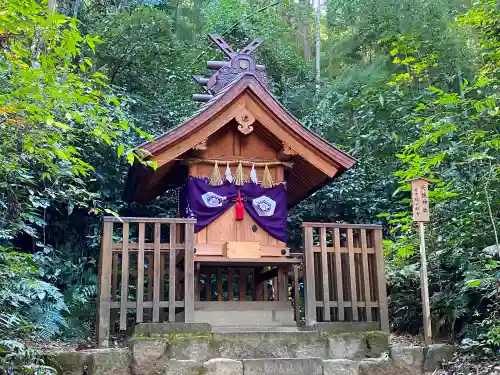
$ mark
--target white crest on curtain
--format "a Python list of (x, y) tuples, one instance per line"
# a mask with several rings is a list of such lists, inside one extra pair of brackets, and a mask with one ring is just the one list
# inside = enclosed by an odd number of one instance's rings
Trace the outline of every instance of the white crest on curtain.
[(231, 183), (233, 183), (233, 177), (231, 173), (230, 166), (229, 168), (229, 164), (228, 162), (226, 168), (225, 172), (225, 176), (227, 181)]
[(276, 202), (272, 199), (266, 196), (261, 196), (252, 200), (252, 205), (260, 217), (268, 217), (273, 215), (276, 207)]
[(253, 163), (252, 166), (250, 173), (250, 179), (253, 183), (257, 184), (258, 182), (256, 172), (254, 165)]
[(203, 201), (207, 207), (218, 207), (222, 206), (222, 205), (227, 198), (228, 197), (222, 196), (221, 196), (212, 192), (207, 192), (201, 196)]

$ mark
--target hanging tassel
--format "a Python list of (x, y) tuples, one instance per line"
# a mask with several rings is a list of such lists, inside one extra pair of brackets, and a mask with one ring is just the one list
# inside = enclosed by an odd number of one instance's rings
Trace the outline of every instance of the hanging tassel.
[(210, 185), (215, 186), (219, 186), (223, 184), (222, 178), (220, 172), (217, 161), (215, 163), (210, 180)]
[(240, 162), (236, 170), (235, 177), (235, 182), (234, 180), (235, 185), (242, 186), (244, 182), (244, 178), (243, 171), (242, 163)]
[(243, 200), (241, 197), (239, 189), (238, 190), (238, 194), (236, 200), (235, 206), (236, 220), (243, 220), (244, 218), (244, 209)]
[(257, 176), (254, 164), (252, 164), (252, 167), (250, 173), (250, 179), (254, 184), (258, 184)]
[(267, 164), (266, 163), (261, 186), (264, 188), (269, 188), (273, 187), (273, 181)]
[(233, 181), (233, 177), (231, 173), (230, 166), (229, 168), (229, 163), (227, 163), (225, 174), (225, 177), (228, 182), (232, 183)]

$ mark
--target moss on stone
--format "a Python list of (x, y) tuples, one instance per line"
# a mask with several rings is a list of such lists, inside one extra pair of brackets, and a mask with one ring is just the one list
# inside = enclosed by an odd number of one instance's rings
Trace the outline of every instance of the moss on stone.
[(387, 333), (380, 331), (368, 331), (364, 332), (361, 332), (360, 335), (362, 336), (366, 339), (374, 339), (379, 338), (388, 337)]
[(133, 340), (147, 340), (165, 342), (169, 343), (182, 342), (194, 340), (208, 340), (206, 341), (212, 340), (214, 334), (208, 333), (188, 333), (170, 332), (172, 333), (167, 333), (159, 335), (146, 334), (142, 335), (142, 334), (134, 337)]

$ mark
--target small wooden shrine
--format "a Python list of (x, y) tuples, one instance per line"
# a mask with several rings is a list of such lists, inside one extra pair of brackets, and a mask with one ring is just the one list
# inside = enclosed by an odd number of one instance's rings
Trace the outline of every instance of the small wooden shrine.
[[(266, 69), (254, 61), (252, 53), (263, 41), (257, 39), (239, 51), (234, 51), (219, 35), (210, 37), (229, 60), (208, 62), (206, 67), (216, 71), (210, 78), (194, 77), (205, 93), (194, 95), (194, 99), (206, 102), (190, 119), (156, 139), (140, 146), (148, 159), (157, 163), (157, 170), (138, 164), (130, 169), (125, 195), (125, 199), (145, 203), (174, 187), (179, 200), (177, 219), (124, 218), (120, 241), (115, 242), (112, 237), (119, 220), (105, 217), (102, 248), (99, 323), (100, 344), (104, 347), (109, 333), (110, 311), (120, 309), (120, 329), (127, 328), (127, 308), (136, 308), (136, 320), (202, 322), (218, 326), (284, 326), (300, 321), (298, 280), (304, 276), (306, 324), (313, 324), (318, 320), (348, 320), (385, 321), (385, 288), (383, 282), (380, 227), (304, 223), (304, 250), (287, 248), (287, 210), (356, 164), (354, 159), (305, 128), (277, 101), (269, 90)], [(134, 277), (137, 294), (131, 297), (129, 285)], [(291, 307), (290, 299), (294, 300), (295, 316)], [(317, 241), (312, 235), (318, 229)]]

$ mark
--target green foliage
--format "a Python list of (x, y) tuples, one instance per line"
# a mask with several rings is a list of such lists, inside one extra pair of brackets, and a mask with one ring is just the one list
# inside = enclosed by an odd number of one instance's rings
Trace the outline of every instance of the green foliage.
[[(82, 303), (82, 295), (91, 296), (73, 286), (69, 275), (73, 275), (71, 260), (61, 253), (54, 234), (58, 229), (52, 223), (89, 211), (95, 214), (112, 211), (99, 185), (109, 180), (113, 173), (103, 176), (102, 170), (111, 165), (116, 174), (121, 172), (119, 167), (141, 158), (130, 148), (133, 140), (149, 136), (129, 122), (128, 102), (113, 92), (104, 74), (96, 70), (91, 59), (85, 53), (94, 53), (100, 38), (79, 33), (79, 21), (48, 10), (46, 4), (31, 0), (8, 0), (0, 5), (0, 252), (0, 331), (3, 349), (2, 360), (8, 362), (15, 357), (23, 364), (27, 351), (15, 339), (49, 339), (68, 330), (66, 317), (70, 313), (66, 300), (74, 307), (75, 300)], [(116, 161), (116, 156), (126, 159), (123, 163)], [(81, 267), (79, 275), (91, 269)], [(58, 233), (59, 237), (67, 235), (64, 231)]]
[[(168, 191), (146, 207), (121, 201), (128, 166), (139, 157), (131, 150), (150, 134), (159, 135), (189, 117), (197, 107), (190, 95), (198, 90), (189, 76), (204, 73), (204, 61), (222, 58), (206, 37), (206, 33), (220, 33), (237, 49), (257, 37), (266, 38), (255, 59), (268, 68), (272, 93), (305, 125), (358, 159), (358, 166), (296, 206), (289, 214), (290, 246), (299, 248), (301, 221), (379, 222), (388, 226), (385, 241), (393, 330), (417, 333), (421, 327), (418, 241), (411, 217), (408, 179), (419, 175), (431, 178), (432, 223), (428, 226), (428, 261), (434, 325), (439, 334), (460, 338), (470, 337), (484, 346), (498, 345), (498, 258), (482, 249), (495, 243), (500, 214), (498, 93), (499, 73), (498, 5), (492, 0), (471, 4), (468, 0), (408, 1), (384, 0), (328, 0), (321, 22), (321, 85), (317, 91), (312, 60), (315, 35), (314, 11), (307, 1), (220, 0), (140, 1), (104, 1), (58, 0), (59, 12), (52, 13), (36, 0), (8, 0), (0, 5), (0, 241), (10, 250), (0, 253), (0, 333), (23, 337), (60, 335), (77, 340), (87, 339), (93, 332), (100, 233), (99, 213), (139, 216), (171, 215), (175, 207), (175, 195)], [(20, 345), (4, 343), (10, 353), (22, 353)], [(16, 280), (31, 280), (22, 289)]]
[[(464, 80), (455, 91), (451, 90), (430, 72), (438, 66), (435, 54), (418, 54), (415, 40), (398, 40), (393, 56), (404, 50), (405, 60), (398, 59), (394, 62), (407, 66), (406, 72), (395, 75), (391, 84), (401, 87), (406, 85), (425, 84), (422, 95), (408, 121), (420, 130), (419, 137), (397, 155), (404, 167), (394, 174), (400, 179), (399, 192), (410, 190), (406, 180), (424, 175), (433, 181), (431, 199), (433, 217), (429, 237), (430, 286), (433, 293), (433, 314), (436, 328), (461, 335), (467, 333), (461, 329), (478, 319), (493, 319), (485, 335), (487, 344), (495, 346), (498, 314), (491, 306), (499, 305), (496, 290), (498, 262), (493, 259), (494, 255), (482, 251), (486, 246), (498, 244), (497, 229), (500, 223), (498, 218), (500, 158), (498, 93), (500, 56), (497, 51), (500, 44), (496, 30), (500, 14), (494, 2), (480, 1), (458, 20), (460, 25), (473, 25), (478, 29), (481, 52), (476, 74), (470, 81)], [(413, 250), (409, 253), (407, 243), (416, 243), (416, 233), (406, 220), (410, 216), (407, 208), (391, 220), (397, 241), (393, 255), (396, 264), (414, 264)], [(404, 281), (399, 286), (403, 291), (411, 280)]]
[(64, 300), (63, 296), (55, 286), (40, 279), (39, 265), (35, 259), (30, 255), (17, 252), (4, 248), (0, 248), (0, 337), (0, 374), (3, 368), (37, 363), (39, 357), (38, 353), (15, 339), (8, 339), (8, 337), (27, 338), (34, 336), (40, 339), (46, 340), (62, 332), (67, 326), (64, 316), (69, 312)]

